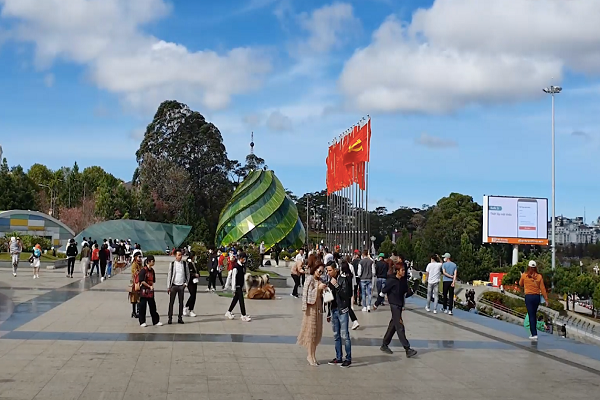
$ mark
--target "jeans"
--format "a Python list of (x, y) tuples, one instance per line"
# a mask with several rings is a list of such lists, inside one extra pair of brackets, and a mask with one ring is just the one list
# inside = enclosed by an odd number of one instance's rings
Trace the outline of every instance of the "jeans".
[(530, 331), (532, 336), (537, 336), (537, 311), (540, 304), (540, 295), (534, 295), (528, 294), (524, 296), (530, 324)]
[(92, 260), (92, 264), (90, 272), (90, 277), (93, 273), (94, 269), (96, 269), (99, 276), (100, 271), (99, 270), (99, 260)]
[(377, 307), (383, 304), (385, 298), (380, 296), (380, 294), (385, 286), (386, 280), (386, 278), (377, 278), (376, 282), (377, 294), (377, 299), (375, 305)]
[(67, 260), (67, 275), (72, 275), (74, 271), (75, 261), (75, 257), (69, 257)]
[(337, 308), (331, 312), (331, 319), (334, 336), (336, 356), (336, 360), (340, 361), (343, 359), (342, 346), (342, 341), (344, 341), (346, 360), (351, 362), (351, 341), (349, 333), (349, 313), (341, 314)]
[(183, 301), (184, 295), (184, 285), (172, 285), (170, 289), (170, 298), (168, 312), (168, 317), (171, 321), (173, 314), (173, 307), (176, 295), (178, 297), (179, 305), (178, 319), (182, 319), (184, 305)]
[(427, 308), (430, 308), (431, 299), (433, 294), (434, 300), (434, 310), (437, 310), (439, 299), (439, 281), (435, 283), (430, 283), (428, 284), (427, 293)]
[(300, 277), (301, 276), (292, 274), (291, 276), (294, 282), (294, 287), (292, 291), (292, 295), (295, 297), (298, 297), (298, 289), (300, 285)]
[(138, 316), (140, 325), (146, 322), (146, 310), (147, 306), (148, 306), (152, 320), (153, 325), (156, 325), (160, 320), (159, 313), (158, 315), (156, 304), (154, 297), (140, 297), (139, 308)]
[(238, 302), (239, 300), (241, 314), (243, 316), (247, 315), (246, 312), (244, 298), (243, 294), (242, 287), (236, 287), (234, 297), (232, 301), (228, 310), (231, 313)]
[(372, 281), (370, 280), (361, 280), (361, 281), (362, 303), (363, 307), (371, 306), (372, 298)]
[(188, 286), (189, 293), (190, 295), (187, 302), (186, 303), (186, 307), (187, 307), (189, 311), (193, 311), (195, 306), (197, 294), (197, 284), (192, 281), (191, 281)]
[(106, 277), (111, 277), (112, 273), (112, 269), (113, 261), (111, 260), (109, 260), (107, 264)]
[(453, 310), (454, 294), (454, 288), (452, 285), (452, 281), (443, 281), (443, 309), (446, 310), (452, 311)]
[(390, 307), (392, 315), (391, 319), (389, 323), (388, 328), (384, 336), (383, 341), (383, 346), (389, 346), (393, 337), (396, 332), (403, 347), (406, 349), (410, 348), (410, 345), (406, 337), (405, 333), (405, 329), (402, 317), (402, 307), (394, 304), (390, 304)]

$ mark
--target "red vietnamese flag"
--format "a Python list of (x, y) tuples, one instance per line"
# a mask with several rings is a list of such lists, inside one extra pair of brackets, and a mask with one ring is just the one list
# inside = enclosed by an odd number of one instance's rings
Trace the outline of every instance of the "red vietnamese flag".
[(356, 164), (362, 162), (367, 162), (369, 161), (371, 129), (370, 124), (370, 118), (367, 123), (359, 129), (356, 129), (352, 134), (348, 135), (349, 140), (346, 146), (345, 145), (343, 156), (345, 165)]

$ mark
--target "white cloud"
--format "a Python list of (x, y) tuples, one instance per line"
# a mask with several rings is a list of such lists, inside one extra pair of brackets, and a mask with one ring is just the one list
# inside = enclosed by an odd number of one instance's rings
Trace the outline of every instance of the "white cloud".
[(491, 104), (527, 100), (542, 96), (541, 88), (560, 81), (566, 69), (589, 73), (600, 73), (600, 26), (595, 19), (600, 12), (600, 2), (580, 0), (511, 0), (509, 8), (503, 0), (436, 0), (431, 8), (415, 11), (411, 23), (403, 23), (392, 15), (375, 31), (370, 45), (355, 52), (345, 65), (339, 81), (340, 88), (347, 98), (349, 105), (363, 111), (444, 113), (451, 112), (472, 104)]
[(270, 70), (270, 63), (264, 55), (252, 48), (236, 48), (222, 54), (207, 50), (192, 52), (182, 45), (164, 41), (144, 33), (142, 26), (167, 15), (170, 9), (165, 0), (48, 0), (41, 2), (34, 0), (0, 0), (2, 7), (1, 17), (14, 19), (19, 22), (13, 33), (18, 40), (35, 44), (37, 66), (41, 69), (46, 68), (57, 58), (68, 60), (87, 67), (90, 80), (100, 88), (118, 94), (129, 107), (151, 109), (164, 99), (174, 97), (186, 102), (202, 102), (207, 108), (218, 109), (226, 107), (234, 95), (248, 92), (258, 87), (264, 74)]
[(279, 111), (273, 111), (269, 116), (266, 123), (268, 128), (272, 131), (277, 132), (292, 131), (293, 125), (291, 118), (283, 114)]
[(262, 119), (262, 115), (261, 115), (257, 113), (254, 113), (246, 115), (242, 118), (243, 123), (249, 127), (254, 128), (258, 127), (261, 123)]
[(44, 85), (49, 88), (53, 86), (55, 82), (55, 76), (51, 73), (49, 73), (45, 75), (44, 80)]
[(415, 143), (422, 146), (434, 149), (442, 149), (455, 147), (457, 146), (457, 142), (453, 140), (447, 139), (442, 138), (430, 135), (426, 133), (422, 133), (419, 137), (415, 139)]
[(301, 28), (308, 32), (309, 36), (306, 40), (300, 44), (300, 51), (312, 53), (325, 53), (339, 46), (345, 42), (345, 38), (360, 28), (360, 22), (354, 15), (352, 5), (345, 3), (336, 3), (324, 6), (318, 9), (314, 10), (311, 14), (305, 13), (300, 14), (298, 18)]

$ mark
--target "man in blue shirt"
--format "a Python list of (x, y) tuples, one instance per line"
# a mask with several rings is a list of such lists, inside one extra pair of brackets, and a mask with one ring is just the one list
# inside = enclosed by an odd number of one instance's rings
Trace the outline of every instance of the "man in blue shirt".
[(451, 261), (451, 255), (448, 253), (444, 253), (443, 258), (444, 262), (442, 266), (443, 282), (443, 312), (452, 315), (453, 306), (454, 300), (454, 291), (456, 283), (457, 273), (457, 265)]

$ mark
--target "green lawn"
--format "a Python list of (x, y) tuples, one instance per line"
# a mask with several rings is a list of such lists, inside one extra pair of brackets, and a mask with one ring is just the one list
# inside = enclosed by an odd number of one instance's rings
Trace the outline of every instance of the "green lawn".
[[(258, 271), (254, 272), (249, 271), (254, 275), (268, 274), (271, 277), (277, 278), (282, 276), (280, 275), (275, 272), (261, 270), (259, 269)], [(209, 275), (208, 271), (200, 271), (200, 275), (201, 277), (205, 277), (209, 276)], [(227, 277), (227, 271), (223, 271), (223, 277)]]
[[(41, 261), (47, 262), (51, 262), (55, 261), (60, 259), (49, 254), (43, 254), (41, 257)], [(6, 261), (10, 262), (11, 260), (11, 255), (8, 253), (0, 253), (0, 261)], [(30, 252), (22, 252), (20, 255), (20, 261), (27, 262), (31, 254)]]

